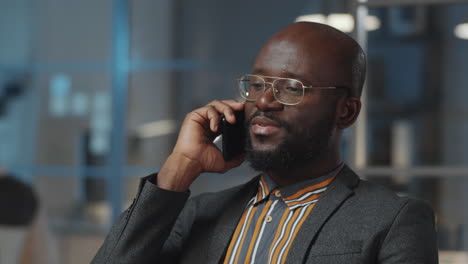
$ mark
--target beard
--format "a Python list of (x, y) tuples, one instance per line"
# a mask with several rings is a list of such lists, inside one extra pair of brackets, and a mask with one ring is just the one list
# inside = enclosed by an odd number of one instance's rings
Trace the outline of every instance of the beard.
[[(250, 117), (246, 122), (246, 129), (248, 130), (251, 120), (257, 116), (264, 116), (275, 121), (288, 132), (286, 137), (281, 141), (275, 149), (271, 150), (257, 150), (253, 147), (250, 133), (246, 131), (246, 141), (245, 143), (246, 159), (254, 170), (265, 172), (283, 172), (293, 168), (299, 168), (318, 160), (321, 155), (326, 155), (333, 132), (335, 127), (334, 122), (334, 111), (330, 111), (320, 120), (311, 126), (301, 129), (297, 126), (293, 126), (286, 122), (279, 119), (270, 113), (266, 112), (261, 113), (257, 112)], [(262, 136), (257, 136), (258, 141), (262, 141)]]

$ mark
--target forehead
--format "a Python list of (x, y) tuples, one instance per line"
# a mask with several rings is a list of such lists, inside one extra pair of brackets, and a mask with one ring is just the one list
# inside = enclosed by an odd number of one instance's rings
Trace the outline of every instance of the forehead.
[(305, 55), (305, 53), (301, 47), (291, 41), (285, 40), (281, 40), (283, 41), (271, 42), (264, 46), (258, 55), (254, 63), (253, 72), (271, 76), (286, 77), (292, 77), (290, 76), (284, 76), (288, 73), (299, 75), (302, 75), (308, 71), (306, 61), (301, 55)]
[(328, 43), (316, 38), (307, 38), (298, 36), (286, 37), (288, 38), (274, 39), (270, 40), (260, 51), (255, 61), (253, 68), (253, 73), (272, 76), (292, 78), (301, 77), (300, 79), (306, 83), (317, 85), (347, 85), (348, 81), (345, 77), (347, 73), (342, 70), (346, 68), (344, 56), (341, 56), (342, 51), (339, 46), (330, 41)]

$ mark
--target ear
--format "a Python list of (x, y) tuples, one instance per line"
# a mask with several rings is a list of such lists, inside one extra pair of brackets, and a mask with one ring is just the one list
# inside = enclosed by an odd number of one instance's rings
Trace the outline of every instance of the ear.
[(346, 97), (340, 100), (339, 101), (337, 105), (337, 127), (341, 129), (343, 129), (347, 128), (353, 124), (356, 120), (360, 112), (361, 108), (361, 103), (360, 98), (353, 96), (349, 96), (351, 97)]

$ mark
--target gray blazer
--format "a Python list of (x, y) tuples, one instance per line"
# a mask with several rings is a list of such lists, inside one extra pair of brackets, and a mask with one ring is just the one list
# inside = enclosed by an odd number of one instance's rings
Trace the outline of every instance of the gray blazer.
[[(436, 236), (433, 211), (429, 205), (419, 200), (399, 197), (392, 192), (380, 186), (359, 179), (354, 172), (346, 166), (320, 199), (297, 234), (285, 263), (356, 264), (380, 263), (385, 264), (429, 264), (438, 263)], [(166, 191), (158, 188), (146, 179), (142, 180), (138, 194), (134, 202), (114, 226), (92, 262), (96, 264), (110, 263), (221, 263), (232, 235), (248, 201), (257, 192), (258, 176), (247, 183), (221, 192), (203, 194), (188, 200), (189, 194)]]

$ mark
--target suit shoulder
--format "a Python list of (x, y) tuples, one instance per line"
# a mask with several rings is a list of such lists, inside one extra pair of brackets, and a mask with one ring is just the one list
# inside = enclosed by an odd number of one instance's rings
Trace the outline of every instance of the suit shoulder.
[(408, 206), (414, 208), (420, 208), (424, 210), (428, 210), (433, 211), (432, 206), (428, 202), (421, 199), (405, 195), (401, 195), (382, 185), (374, 183), (364, 180), (360, 180), (357, 186), (354, 191), (355, 193), (355, 198), (359, 200), (362, 206), (378, 208), (379, 207), (386, 210), (392, 208), (397, 211), (400, 211), (404, 207)]

